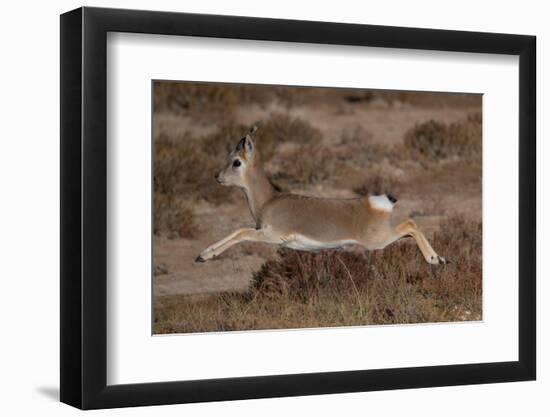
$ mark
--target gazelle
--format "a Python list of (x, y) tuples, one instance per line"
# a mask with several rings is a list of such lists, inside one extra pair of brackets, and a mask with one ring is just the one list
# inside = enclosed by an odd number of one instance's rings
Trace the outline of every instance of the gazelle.
[(217, 256), (235, 244), (246, 241), (262, 242), (280, 245), (292, 249), (308, 251), (342, 247), (351, 244), (361, 245), (368, 250), (381, 249), (403, 237), (412, 236), (415, 240), (426, 261), (431, 264), (444, 264), (449, 261), (437, 254), (413, 220), (408, 219), (395, 226), (391, 224), (392, 210), (397, 200), (390, 195), (379, 195), (350, 199), (335, 199), (311, 197), (277, 191), (264, 172), (259, 151), (252, 138), (257, 129), (255, 125), (228, 156), (228, 165), (214, 178), (222, 185), (239, 187), (244, 190), (252, 216), (256, 224), (256, 228), (241, 228), (208, 247), (196, 258), (196, 262), (204, 262)]

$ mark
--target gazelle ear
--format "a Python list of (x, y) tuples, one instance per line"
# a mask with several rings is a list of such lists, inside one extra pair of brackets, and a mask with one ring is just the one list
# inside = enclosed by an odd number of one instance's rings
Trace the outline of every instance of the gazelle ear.
[(245, 149), (248, 155), (253, 153), (255, 149), (255, 145), (253, 140), (252, 137), (256, 132), (259, 128), (255, 125), (253, 125), (249, 130), (249, 131), (245, 138)]
[(245, 150), (246, 154), (250, 155), (253, 154), (255, 146), (253, 141), (250, 135), (247, 134), (247, 135), (240, 140), (235, 149), (236, 153), (242, 150)]
[(244, 147), (247, 154), (249, 155), (253, 154), (255, 149), (255, 145), (253, 140), (250, 134), (247, 134), (245, 138), (243, 139), (245, 140)]
[(240, 151), (244, 149), (247, 154), (251, 154), (254, 152), (255, 146), (252, 136), (257, 130), (257, 126), (253, 125), (245, 137), (242, 138), (237, 145), (235, 149), (236, 152)]
[(245, 148), (246, 141), (246, 137), (243, 137), (236, 146), (235, 151), (237, 151), (237, 152)]

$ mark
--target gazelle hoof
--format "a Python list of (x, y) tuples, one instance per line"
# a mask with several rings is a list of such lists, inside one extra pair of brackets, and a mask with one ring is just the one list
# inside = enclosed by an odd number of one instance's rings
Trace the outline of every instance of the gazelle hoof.
[(430, 263), (433, 264), (437, 265), (438, 264), (446, 264), (451, 263), (450, 260), (447, 259), (438, 255), (431, 257)]
[(200, 254), (195, 260), (195, 262), (199, 262), (202, 263), (206, 262), (206, 261)]

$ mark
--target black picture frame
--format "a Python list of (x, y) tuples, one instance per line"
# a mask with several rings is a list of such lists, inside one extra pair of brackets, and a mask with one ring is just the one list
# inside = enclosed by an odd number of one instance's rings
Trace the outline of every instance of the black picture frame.
[[(83, 7), (61, 15), (61, 304), (60, 312), (61, 326), (61, 401), (79, 408), (88, 409), (336, 393), (534, 380), (536, 376), (536, 89), (536, 38), (532, 36), (302, 21), (226, 16), (94, 8)], [(107, 385), (107, 304), (107, 182), (106, 41), (108, 32), (121, 32), (361, 46), (517, 55), (519, 61), (519, 361), (505, 362), (265, 376), (118, 385)]]

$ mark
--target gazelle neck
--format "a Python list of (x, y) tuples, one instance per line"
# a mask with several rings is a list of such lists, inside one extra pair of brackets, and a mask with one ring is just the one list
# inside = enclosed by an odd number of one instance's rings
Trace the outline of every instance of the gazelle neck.
[(272, 199), (276, 191), (262, 168), (258, 167), (248, 176), (244, 190), (252, 216), (258, 222), (260, 218), (260, 214), (263, 207), (268, 201)]

